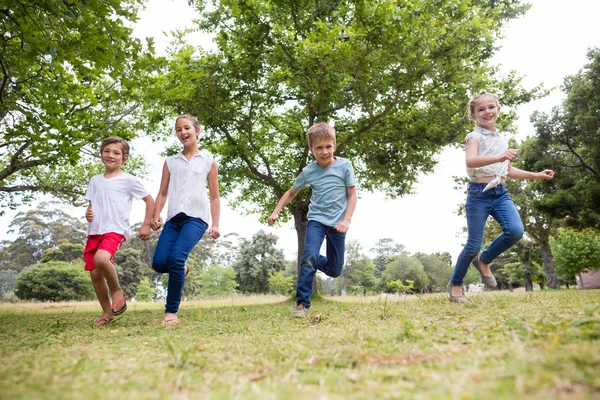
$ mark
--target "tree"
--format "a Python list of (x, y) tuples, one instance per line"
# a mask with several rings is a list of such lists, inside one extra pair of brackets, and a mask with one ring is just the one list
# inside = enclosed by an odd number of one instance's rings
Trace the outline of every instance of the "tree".
[(373, 261), (376, 267), (375, 276), (380, 277), (385, 270), (385, 266), (390, 262), (390, 257), (403, 254), (405, 251), (405, 247), (401, 244), (396, 244), (393, 239), (389, 238), (378, 239), (374, 247), (369, 250), (376, 255)]
[(375, 275), (376, 268), (374, 263), (365, 255), (361, 253), (361, 247), (359, 241), (352, 241), (347, 244), (346, 251), (346, 263), (342, 271), (341, 277), (342, 289), (342, 295), (346, 291), (356, 294), (364, 294), (368, 291), (374, 290), (377, 283), (377, 279)]
[(516, 262), (514, 263), (509, 263), (504, 266), (504, 273), (507, 280), (511, 283), (525, 282), (524, 284), (526, 291), (532, 291), (533, 287), (532, 283), (539, 280), (539, 278), (544, 276), (538, 263), (530, 263)]
[(19, 272), (24, 268), (35, 264), (40, 260), (45, 249), (57, 249), (62, 243), (70, 243), (74, 245), (85, 243), (86, 233), (86, 226), (80, 219), (76, 218), (57, 208), (51, 208), (49, 204), (43, 203), (39, 208), (17, 213), (9, 227), (8, 233), (17, 233), (17, 238), (12, 242), (3, 240), (0, 244), (0, 269), (11, 268)]
[(573, 277), (585, 270), (596, 270), (600, 269), (600, 237), (598, 232), (590, 229), (579, 231), (568, 228), (560, 228), (557, 236), (550, 241), (556, 267), (558, 274), (567, 277)]
[(115, 265), (119, 280), (119, 283), (125, 292), (125, 296), (133, 298), (136, 294), (137, 288), (143, 278), (148, 276), (148, 268), (140, 259), (140, 252), (134, 249), (119, 250), (115, 255)]
[(239, 286), (239, 290), (244, 293), (269, 293), (269, 274), (284, 270), (285, 260), (281, 250), (276, 249), (277, 236), (273, 234), (268, 234), (261, 230), (254, 235), (251, 241), (245, 239), (241, 239), (239, 258), (233, 263), (233, 269), (236, 274), (236, 280)]
[(285, 276), (283, 271), (278, 271), (274, 273), (269, 271), (269, 285), (272, 291), (278, 294), (286, 296), (291, 294), (294, 289), (294, 278), (291, 276)]
[(80, 300), (88, 300), (93, 298), (93, 290), (89, 276), (84, 270), (82, 263), (75, 263), (71, 264), (58, 261), (52, 261), (47, 263), (41, 263), (20, 273), (18, 277), (14, 292), (19, 299), (26, 300), (55, 301)]
[[(219, 156), (223, 195), (236, 195), (234, 205), (249, 208), (266, 218), (297, 175), (310, 161), (305, 134), (309, 126), (319, 121), (327, 121), (335, 125), (337, 132), (337, 154), (353, 160), (359, 187), (365, 190), (379, 189), (391, 197), (407, 194), (420, 173), (433, 171), (436, 152), (461, 137), (468, 123), (464, 118), (465, 101), (473, 91), (484, 87), (502, 94), (504, 104), (512, 106), (529, 100), (533, 94), (521, 89), (519, 79), (512, 75), (501, 81), (494, 78), (495, 70), (487, 66), (494, 52), (494, 42), (506, 22), (523, 14), (528, 7), (515, 0), (461, 2), (442, 0), (435, 3), (384, 1), (277, 1), (263, 2), (242, 0), (197, 2), (200, 30), (215, 32), (216, 52), (196, 50), (182, 42), (174, 49), (163, 80), (160, 101), (166, 114), (184, 111), (196, 114), (211, 133), (205, 140), (205, 146)], [(295, 197), (279, 220), (293, 217), (298, 239), (298, 262), (303, 253), (310, 192), (308, 188)]]
[(136, 294), (136, 300), (141, 301), (147, 301), (147, 302), (156, 300), (157, 292), (156, 288), (150, 281), (146, 276), (140, 282), (137, 287)]
[(381, 284), (385, 287), (387, 286), (387, 282), (398, 280), (405, 282), (412, 281), (413, 288), (422, 292), (429, 284), (429, 279), (420, 261), (415, 257), (411, 257), (407, 255), (402, 255), (395, 258), (391, 263), (387, 265), (385, 270), (381, 278)]
[(532, 140), (530, 153), (535, 155), (524, 164), (531, 168), (552, 168), (556, 173), (551, 185), (543, 185), (538, 182), (536, 188), (545, 194), (539, 203), (538, 209), (558, 220), (563, 220), (567, 226), (581, 229), (586, 227), (600, 229), (600, 167), (600, 90), (600, 49), (591, 49), (588, 53), (589, 62), (578, 74), (566, 77), (562, 89), (567, 95), (561, 106), (555, 107), (550, 114), (535, 112), (531, 118), (536, 130), (536, 138)]
[(145, 51), (139, 40), (132, 38), (132, 23), (143, 0), (107, 0), (103, 2), (10, 0), (0, 5), (0, 48), (0, 150), (0, 204), (14, 208), (21, 201), (30, 201), (34, 192), (48, 193), (73, 202), (79, 201), (88, 178), (96, 171), (97, 160), (86, 155), (95, 154), (99, 140), (109, 135), (118, 135), (130, 140), (141, 125), (140, 120), (129, 118), (139, 112), (142, 101), (141, 95), (149, 85), (149, 75), (152, 65), (152, 42), (148, 40), (149, 51)]
[[(545, 212), (541, 210), (539, 206), (545, 195), (534, 188), (540, 184), (515, 180), (511, 180), (506, 184), (517, 207), (525, 228), (528, 237), (532, 238), (539, 247), (545, 275), (545, 280), (548, 287), (554, 289), (560, 288), (560, 284), (555, 271), (552, 252), (550, 246), (550, 236), (556, 233), (559, 222)], [(532, 153), (534, 146), (531, 146), (532, 139), (528, 139), (521, 145), (520, 152), (520, 159), (526, 160), (525, 163), (533, 157), (540, 157), (539, 152), (537, 155)], [(519, 167), (521, 163), (517, 160), (514, 165)]]
[(236, 272), (231, 268), (225, 267), (215, 264), (213, 264), (206, 269), (201, 271), (200, 276), (198, 293), (202, 295), (212, 296), (216, 296), (235, 293), (238, 285), (236, 281)]
[(76, 244), (66, 242), (60, 243), (57, 249), (45, 249), (39, 262), (44, 263), (54, 261), (61, 261), (71, 263), (76, 260), (84, 261), (83, 257), (84, 255), (84, 245), (78, 243)]
[(18, 273), (11, 269), (6, 270), (0, 270), (0, 299), (2, 299), (5, 294), (13, 290), (14, 286), (16, 285)]
[(429, 290), (434, 291), (444, 291), (447, 284), (450, 280), (453, 270), (451, 255), (447, 252), (442, 253), (428, 254), (418, 253), (414, 255), (421, 263), (430, 283)]

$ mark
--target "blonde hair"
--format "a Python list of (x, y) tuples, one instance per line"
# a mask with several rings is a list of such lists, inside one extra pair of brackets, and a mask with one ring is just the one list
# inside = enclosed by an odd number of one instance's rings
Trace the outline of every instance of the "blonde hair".
[(129, 143), (120, 137), (116, 136), (112, 136), (107, 138), (102, 141), (100, 148), (100, 153), (102, 153), (105, 147), (111, 144), (113, 144), (117, 143), (121, 145), (121, 149), (123, 154), (123, 162), (127, 161), (129, 157), (130, 151), (130, 147)]
[(332, 139), (335, 145), (336, 141), (336, 134), (335, 129), (325, 122), (319, 122), (310, 127), (307, 132), (308, 140), (309, 147), (312, 147), (314, 139), (319, 138), (325, 138)]
[(198, 133), (198, 139), (204, 133), (202, 125), (198, 122), (197, 118), (190, 114), (183, 114), (176, 117), (174, 125), (175, 132), (176, 134), (176, 125), (179, 120), (183, 118), (189, 120), (192, 124)]
[(498, 108), (500, 108), (500, 104), (497, 95), (484, 90), (482, 91), (481, 91), (476, 95), (471, 98), (468, 104), (468, 111), (467, 109), (468, 117), (469, 119), (473, 119), (472, 116), (475, 112), (475, 101), (476, 101), (481, 98), (487, 96), (493, 97), (495, 101)]

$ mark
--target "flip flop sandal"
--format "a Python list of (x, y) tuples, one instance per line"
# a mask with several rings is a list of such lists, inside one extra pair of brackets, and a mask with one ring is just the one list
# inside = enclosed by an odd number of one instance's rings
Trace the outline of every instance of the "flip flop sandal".
[(112, 308), (112, 312), (113, 316), (115, 316), (123, 314), (127, 309), (127, 305), (125, 297), (123, 297), (119, 302), (115, 303), (113, 303)]
[(103, 317), (96, 320), (95, 321), (95, 326), (103, 326), (108, 324), (114, 320)]

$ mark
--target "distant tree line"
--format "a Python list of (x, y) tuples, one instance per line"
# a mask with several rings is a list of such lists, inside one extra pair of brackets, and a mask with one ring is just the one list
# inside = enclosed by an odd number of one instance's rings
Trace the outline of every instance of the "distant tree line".
[[(10, 225), (10, 233), (15, 234), (17, 239), (0, 241), (0, 296), (11, 299), (55, 301), (93, 299), (93, 292), (88, 273), (84, 271), (83, 253), (86, 227), (81, 218), (77, 218), (47, 204), (41, 207), (17, 214)], [(277, 236), (260, 230), (249, 240), (232, 233), (216, 241), (206, 237), (195, 247), (187, 261), (190, 271), (184, 286), (184, 298), (229, 295), (233, 293), (290, 295), (294, 292), (297, 275), (297, 260), (286, 260), (282, 250), (277, 248)], [(366, 295), (380, 293), (433, 293), (443, 291), (453, 269), (451, 257), (448, 252), (431, 254), (417, 253), (411, 254), (401, 245), (388, 238), (382, 238), (367, 253), (356, 240), (347, 244), (346, 261), (342, 275), (337, 279), (318, 277), (318, 287), (323, 293), (331, 295)], [(143, 241), (137, 238), (138, 225), (134, 225), (130, 236), (115, 256), (115, 264), (121, 283), (128, 297), (143, 301), (160, 300), (164, 297), (168, 276), (156, 274), (150, 267), (159, 232), (153, 232), (150, 241)], [(583, 270), (596, 268), (600, 261), (600, 239), (592, 230), (580, 231), (563, 228), (551, 241), (561, 282), (567, 285), (574, 282), (574, 276)], [(535, 282), (544, 288), (545, 280), (539, 248), (530, 240), (524, 239), (509, 252), (504, 254), (490, 265), (503, 289), (524, 285), (529, 291)], [(465, 281), (466, 285), (480, 282), (477, 271), (469, 271)]]

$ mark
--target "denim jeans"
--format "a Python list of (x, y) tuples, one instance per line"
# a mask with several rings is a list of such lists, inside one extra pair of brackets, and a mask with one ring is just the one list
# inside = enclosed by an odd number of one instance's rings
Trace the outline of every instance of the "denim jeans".
[(486, 183), (479, 183), (469, 182), (468, 187), (468, 194), (466, 204), (466, 210), (468, 234), (467, 242), (459, 256), (450, 282), (456, 286), (461, 286), (472, 260), (478, 255), (482, 245), (485, 225), (489, 214), (498, 222), (503, 231), (479, 256), (485, 265), (491, 263), (494, 259), (519, 241), (523, 235), (524, 229), (522, 222), (514, 203), (503, 184), (483, 192)]
[(177, 313), (181, 298), (184, 284), (185, 272), (185, 263), (189, 254), (204, 234), (208, 227), (207, 223), (198, 218), (190, 217), (183, 213), (179, 213), (168, 221), (165, 224), (160, 235), (153, 258), (152, 267), (156, 272), (169, 274), (166, 303), (166, 313)]
[[(341, 233), (337, 231), (332, 227), (324, 225), (316, 221), (309, 220), (307, 226), (304, 251), (300, 266), (299, 275), (297, 285), (297, 304), (303, 304), (307, 309), (311, 305), (310, 301), (315, 273), (319, 270), (331, 277), (336, 277), (340, 276), (344, 262), (345, 244), (346, 233)], [(319, 254), (324, 239), (326, 239), (326, 257)]]

